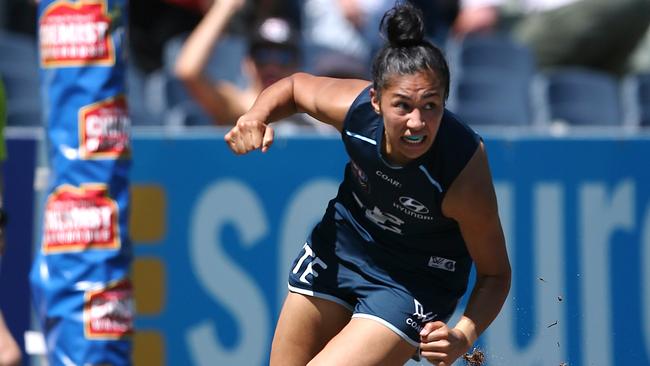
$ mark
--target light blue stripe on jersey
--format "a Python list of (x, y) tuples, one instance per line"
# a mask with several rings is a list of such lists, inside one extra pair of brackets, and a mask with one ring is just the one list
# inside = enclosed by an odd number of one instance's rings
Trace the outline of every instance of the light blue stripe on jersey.
[(424, 173), (430, 182), (431, 182), (442, 194), (443, 190), (440, 184), (434, 179), (431, 176), (424, 166), (420, 165), (419, 167)]
[(347, 131), (345, 131), (347, 135), (353, 137), (369, 143), (375, 145), (377, 145), (377, 142), (374, 140), (364, 136), (345, 130)]
[(359, 224), (348, 210), (342, 204), (337, 202), (335, 205), (336, 210), (336, 214), (335, 219), (339, 220), (343, 218), (352, 224), (354, 228), (363, 239), (369, 242), (374, 241), (371, 235)]

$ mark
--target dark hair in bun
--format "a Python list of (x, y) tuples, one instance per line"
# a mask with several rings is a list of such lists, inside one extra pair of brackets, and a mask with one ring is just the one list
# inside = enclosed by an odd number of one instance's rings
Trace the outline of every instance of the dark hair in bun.
[(446, 100), (449, 92), (450, 73), (447, 62), (441, 50), (425, 38), (423, 16), (421, 10), (407, 2), (400, 2), (385, 13), (380, 22), (380, 32), (385, 35), (385, 43), (373, 60), (371, 71), (374, 89), (379, 93), (387, 86), (390, 77), (397, 75), (407, 75), (428, 70), (435, 72), (445, 87), (444, 99)]

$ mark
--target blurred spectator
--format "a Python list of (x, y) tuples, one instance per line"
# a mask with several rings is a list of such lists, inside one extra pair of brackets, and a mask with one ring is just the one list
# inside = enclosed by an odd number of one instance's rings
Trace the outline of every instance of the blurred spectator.
[(305, 68), (313, 73), (313, 67), (321, 55), (334, 52), (358, 59), (365, 63), (369, 64), (374, 45), (379, 43), (377, 38), (379, 19), (386, 9), (392, 6), (393, 1), (385, 0), (304, 0), (302, 11), (302, 26), (306, 52)]
[(631, 57), (628, 69), (633, 73), (646, 72), (644, 73), (650, 72), (650, 27), (646, 32), (646, 33), (643, 39)]
[(411, 0), (411, 2), (422, 10), (427, 20), (425, 31), (429, 38), (435, 43), (443, 47), (450, 31), (458, 14), (459, 8), (459, 4), (458, 0)]
[[(304, 0), (302, 7), (302, 26), (306, 52), (305, 69), (310, 72), (318, 73), (317, 64), (322, 55), (339, 54), (369, 64), (371, 56), (378, 50), (383, 43), (378, 29), (381, 18), (386, 11), (394, 5), (395, 0)], [(425, 31), (426, 36), (436, 44), (444, 45), (445, 40), (458, 12), (458, 0), (410, 0), (411, 3), (421, 9), (427, 21)]]
[[(0, 80), (0, 261), (4, 252), (5, 238), (4, 226), (6, 222), (6, 217), (2, 207), (3, 177), (3, 173), (2, 166), (5, 156), (4, 134), (3, 134), (6, 116), (6, 110), (4, 88)], [(21, 356), (21, 352), (12, 336), (6, 326), (0, 311), (0, 366), (16, 366), (20, 365)]]
[(170, 1), (156, 0), (152, 1), (128, 1), (129, 13), (129, 37), (131, 61), (144, 73), (149, 73), (162, 67), (163, 61), (162, 55), (164, 46), (167, 41), (177, 35), (189, 32), (197, 25), (203, 14), (202, 7), (206, 0), (188, 1)]
[(632, 53), (650, 25), (650, 0), (519, 0), (514, 2), (514, 13), (507, 5), (513, 3), (508, 0), (461, 0), (461, 9), (454, 26), (454, 33), (460, 36), (473, 32), (500, 30), (510, 31), (515, 38), (530, 46), (540, 67), (545, 68), (556, 66), (580, 66), (598, 69), (620, 75), (626, 72), (626, 65)]
[[(129, 35), (133, 62), (139, 69), (147, 74), (158, 69), (163, 66), (163, 51), (165, 43), (176, 36), (189, 33), (193, 30), (216, 1), (212, 0), (167, 0), (137, 1), (129, 1)], [(280, 0), (242, 0), (242, 9), (227, 23), (228, 33), (243, 35), (248, 32), (248, 28), (260, 15), (285, 14), (298, 20), (299, 14), (297, 0), (284, 1)]]
[(2, 0), (0, 3), (0, 27), (8, 32), (27, 34), (33, 36), (35, 35), (36, 31), (37, 8), (38, 0)]
[[(258, 25), (250, 35), (248, 53), (242, 61), (242, 68), (249, 81), (249, 85), (243, 89), (225, 80), (211, 80), (205, 70), (210, 57), (213, 56), (215, 46), (223, 34), (230, 20), (244, 5), (244, 0), (220, 0), (215, 2), (200, 23), (187, 39), (176, 61), (175, 74), (186, 86), (192, 95), (214, 120), (216, 124), (234, 124), (239, 116), (245, 113), (251, 106), (260, 92), (274, 82), (297, 71), (300, 63), (299, 39), (296, 31), (289, 22), (280, 18), (267, 18)], [(226, 57), (230, 55), (216, 55)]]

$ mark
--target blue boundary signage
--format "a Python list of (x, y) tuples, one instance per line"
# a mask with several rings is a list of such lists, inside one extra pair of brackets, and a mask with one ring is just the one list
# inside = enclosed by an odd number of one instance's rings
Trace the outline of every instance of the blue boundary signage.
[[(566, 361), (569, 365), (650, 364), (650, 170), (643, 167), (643, 159), (650, 154), (649, 138), (564, 138), (487, 136), (486, 141), (514, 272), (513, 289), (500, 317), (479, 341), (492, 365), (556, 365)], [(219, 136), (191, 137), (134, 137), (133, 185), (156, 185), (165, 198), (164, 233), (156, 242), (135, 246), (136, 258), (153, 258), (164, 266), (164, 296), (159, 312), (137, 317), (136, 328), (159, 333), (164, 340), (167, 364), (218, 364), (265, 365), (267, 360), (275, 320), (285, 294), (289, 260), (297, 253), (311, 227), (319, 220), (328, 200), (334, 196), (347, 159), (338, 139), (295, 138), (278, 140), (266, 154), (256, 152), (243, 157), (231, 154)]]

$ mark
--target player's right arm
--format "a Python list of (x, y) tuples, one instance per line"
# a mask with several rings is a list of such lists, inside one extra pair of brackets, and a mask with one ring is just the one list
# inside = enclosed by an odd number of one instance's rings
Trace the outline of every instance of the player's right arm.
[(259, 148), (264, 153), (272, 143), (274, 138), (272, 129), (268, 124), (300, 112), (306, 113), (320, 121), (331, 125), (341, 131), (346, 114), (352, 103), (363, 89), (368, 86), (369, 82), (364, 80), (346, 79), (340, 79), (314, 76), (306, 73), (296, 73), (271, 85), (260, 94), (251, 109), (239, 118), (236, 125), (225, 136), (225, 140), (236, 154), (243, 154)]

